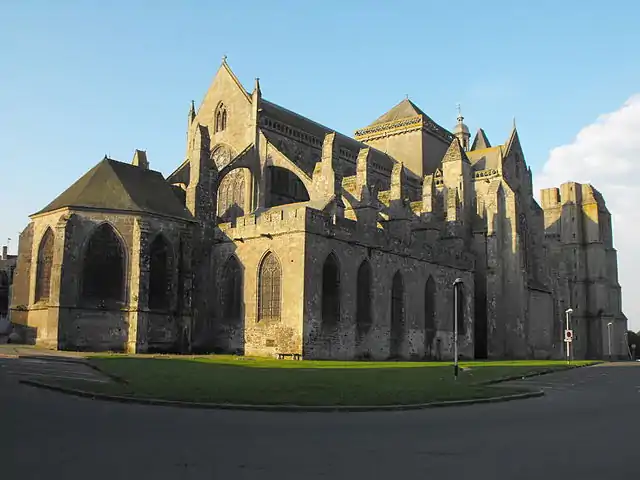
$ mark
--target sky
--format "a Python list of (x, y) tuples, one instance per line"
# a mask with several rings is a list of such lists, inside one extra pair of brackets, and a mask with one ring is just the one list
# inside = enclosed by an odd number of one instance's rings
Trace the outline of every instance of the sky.
[(135, 149), (146, 149), (152, 168), (169, 175), (184, 157), (188, 106), (202, 99), (224, 55), (241, 82), (250, 90), (258, 76), (264, 97), (348, 135), (368, 124), (407, 96), (442, 126), (454, 128), (458, 102), (472, 132), (482, 126), (493, 145), (505, 142), (515, 117), (526, 160), (533, 170), (536, 190), (572, 180), (591, 183), (604, 194), (612, 214), (625, 311), (634, 330), (640, 329), (640, 299), (632, 291), (640, 255), (634, 247), (640, 228), (640, 183), (633, 177), (634, 163), (640, 161), (640, 3), (633, 0), (583, 0), (520, 2), (498, 0), (439, 2), (429, 0), (257, 1), (119, 1), (26, 0), (0, 2), (0, 166), (2, 170), (0, 244), (9, 241), (9, 253), (16, 252), (18, 233), (29, 223), (28, 215), (38, 211), (106, 155), (129, 162)]

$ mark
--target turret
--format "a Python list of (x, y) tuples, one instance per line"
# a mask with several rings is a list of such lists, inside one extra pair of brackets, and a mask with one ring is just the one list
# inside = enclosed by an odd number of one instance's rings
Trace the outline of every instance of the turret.
[(454, 136), (459, 140), (460, 144), (465, 152), (469, 151), (470, 132), (467, 126), (463, 122), (464, 118), (461, 113), (460, 105), (458, 105), (458, 115), (457, 120), (458, 122), (453, 131)]

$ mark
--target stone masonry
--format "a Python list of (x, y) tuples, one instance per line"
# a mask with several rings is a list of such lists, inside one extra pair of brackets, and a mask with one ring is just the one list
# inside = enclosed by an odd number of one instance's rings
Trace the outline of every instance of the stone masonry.
[[(610, 216), (600, 195), (589, 185), (567, 184), (544, 192), (542, 209), (533, 197), (532, 180), (515, 126), (506, 142), (493, 147), (482, 129), (473, 140), (461, 114), (452, 132), (440, 126), (407, 98), (350, 138), (264, 99), (257, 79), (252, 92), (245, 90), (224, 60), (198, 109), (192, 101), (187, 120), (187, 143), (184, 161), (166, 178), (151, 169), (145, 152), (137, 150), (131, 165), (105, 158), (42, 211), (35, 213), (21, 236), (12, 299), (12, 320), (27, 341), (52, 348), (129, 351), (218, 352), (268, 356), (289, 353), (317, 359), (449, 359), (453, 357), (454, 311), (458, 310), (458, 341), (462, 358), (554, 358), (561, 357), (564, 310), (573, 305), (577, 339), (576, 357), (603, 357), (611, 333), (614, 355), (621, 355), (626, 321), (621, 311), (616, 256), (612, 243)], [(452, 285), (457, 278), (463, 281), (456, 305)]]

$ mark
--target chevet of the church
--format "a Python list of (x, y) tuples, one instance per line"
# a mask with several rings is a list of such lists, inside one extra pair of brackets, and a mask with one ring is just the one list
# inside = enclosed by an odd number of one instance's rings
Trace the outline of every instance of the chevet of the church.
[[(44, 208), (32, 214), (20, 238), (11, 302), (11, 321), (24, 342), (60, 350), (197, 353), (231, 353), (262, 356), (290, 355), (307, 359), (406, 359), (443, 360), (452, 359), (455, 331), (461, 359), (562, 358), (566, 311), (571, 311), (574, 359), (608, 357), (609, 334), (613, 357), (624, 357), (627, 320), (622, 312), (610, 213), (601, 194), (592, 185), (570, 182), (541, 191), (541, 206), (534, 198), (531, 170), (527, 165), (516, 126), (502, 143), (493, 145), (482, 128), (472, 137), (461, 113), (451, 131), (439, 125), (407, 97), (350, 138), (264, 98), (258, 78), (251, 91), (244, 89), (224, 59), (199, 107), (192, 102), (186, 120), (186, 151), (167, 178), (154, 169), (145, 151), (136, 150), (131, 163), (110, 158), (87, 160), (88, 171)], [(454, 297), (454, 281), (461, 282)]]

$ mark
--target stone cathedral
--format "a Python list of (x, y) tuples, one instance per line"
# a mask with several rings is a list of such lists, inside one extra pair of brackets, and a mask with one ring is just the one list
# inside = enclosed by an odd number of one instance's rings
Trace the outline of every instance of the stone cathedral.
[[(570, 183), (541, 192), (542, 206), (533, 197), (532, 179), (515, 126), (504, 143), (493, 146), (482, 129), (472, 138), (461, 114), (453, 130), (444, 129), (407, 98), (350, 138), (263, 98), (258, 79), (252, 91), (246, 91), (224, 60), (198, 109), (192, 103), (187, 119), (186, 151), (182, 163), (167, 178), (151, 168), (145, 151), (136, 150), (131, 164), (105, 157), (42, 210), (34, 213), (21, 235), (11, 301), (11, 320), (25, 341), (56, 349), (143, 352), (210, 352), (265, 356), (287, 354), (316, 359), (452, 359), (455, 309), (458, 313), (458, 340), (461, 358), (555, 358), (562, 357), (565, 311), (571, 307), (575, 358), (597, 358), (624, 355), (627, 322), (622, 310), (610, 214), (601, 195), (590, 185)], [(455, 303), (452, 283), (458, 278), (463, 282)]]

